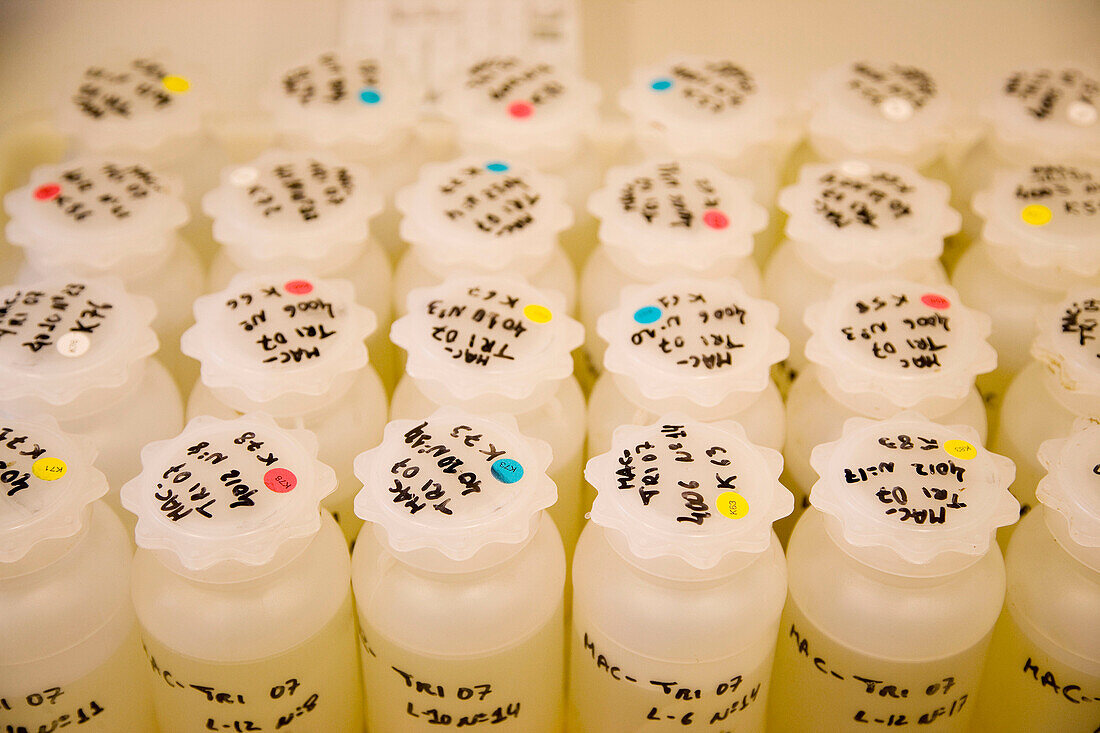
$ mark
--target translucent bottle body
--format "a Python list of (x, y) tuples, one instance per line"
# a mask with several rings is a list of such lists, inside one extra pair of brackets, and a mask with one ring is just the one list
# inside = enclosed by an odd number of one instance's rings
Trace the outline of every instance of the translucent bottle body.
[[(324, 395), (325, 403), (310, 413), (292, 417), (279, 417), (278, 421), (284, 428), (304, 427), (316, 435), (319, 442), (319, 459), (337, 472), (337, 489), (322, 501), (322, 505), (333, 515), (349, 543), (356, 537), (363, 522), (355, 516), (352, 505), (355, 495), (360, 487), (353, 473), (353, 460), (358, 453), (379, 443), (388, 413), (384, 387), (377, 373), (370, 365), (360, 370), (355, 380), (345, 392), (334, 399), (332, 395)], [(225, 419), (238, 418), (242, 413), (220, 401), (208, 387), (199, 382), (192, 391), (187, 403), (187, 420), (203, 414)], [(263, 411), (263, 404), (256, 403), (254, 409)]]
[(1005, 577), (1001, 553), (995, 548), (964, 568), (929, 577), (906, 577), (873, 569), (850, 556), (827, 532), (825, 515), (813, 508), (802, 515), (788, 546), (789, 594), (780, 629), (768, 711), (770, 731), (865, 731), (871, 724), (895, 726), (936, 723), (938, 731), (967, 731), (986, 651), (1004, 595)]
[(154, 731), (152, 699), (129, 595), (130, 544), (119, 520), (107, 507), (97, 501), (89, 509), (84, 530), (74, 537), (42, 542), (20, 561), (0, 567), (0, 611), (6, 631), (0, 644), (0, 725), (5, 730), (51, 730), (76, 723), (84, 731)]
[(574, 601), (569, 702), (570, 730), (579, 732), (624, 733), (637, 730), (730, 729), (741, 731), (764, 731), (765, 703), (774, 648), (774, 636), (785, 593), (786, 570), (782, 552), (774, 535), (770, 549), (760, 555), (743, 555), (740, 564), (720, 572), (694, 570), (681, 578), (667, 572), (650, 573), (608, 541), (609, 531), (589, 522), (579, 542), (574, 567)]
[[(553, 450), (553, 459), (547, 473), (557, 486), (558, 495), (557, 502), (547, 510), (558, 529), (567, 552), (571, 554), (583, 525), (583, 515), (588, 505), (582, 502), (583, 469), (586, 407), (584, 396), (576, 379), (571, 377), (562, 381), (556, 392), (547, 400), (536, 407), (513, 413), (523, 434), (548, 442)], [(423, 394), (412, 379), (405, 375), (397, 385), (390, 407), (391, 419), (418, 419), (427, 417), (440, 406)], [(455, 403), (454, 405), (478, 413), (477, 404)], [(487, 412), (499, 412), (499, 404), (493, 409)]]
[(976, 729), (1009, 733), (1041, 730), (1089, 731), (1100, 721), (1100, 634), (1096, 629), (1096, 619), (1100, 614), (1100, 571), (1077, 560), (1062, 546), (1046, 525), (1049, 509), (1038, 508), (1023, 519), (1012, 536), (1006, 558), (1007, 589), (1006, 606), (993, 635), (974, 719)]
[(134, 561), (133, 598), (148, 655), (158, 722), (163, 733), (253, 726), (263, 730), (359, 732), (362, 728), (362, 708), (347, 550), (342, 534), (332, 519), (322, 512), (322, 528), (312, 539), (285, 543), (271, 563), (254, 567), (228, 562), (207, 571), (189, 571), (190, 578), (167, 567), (153, 551), (139, 550)]
[(534, 733), (560, 731), (562, 724), (563, 657), (562, 596), (565, 572), (563, 547), (553, 522), (544, 512), (533, 521), (538, 526), (526, 544), (508, 558), (484, 568), (462, 571), (460, 562), (444, 562), (432, 572), (405, 563), (381, 542), (369, 524), (356, 542), (353, 560), (353, 584), (362, 632), (361, 649), (370, 730), (405, 731), (435, 730), (441, 725), (495, 724), (499, 729)]

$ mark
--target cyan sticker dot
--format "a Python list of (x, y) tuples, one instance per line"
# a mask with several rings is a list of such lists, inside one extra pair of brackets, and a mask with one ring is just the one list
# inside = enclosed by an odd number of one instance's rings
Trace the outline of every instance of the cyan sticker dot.
[(520, 480), (523, 475), (523, 469), (520, 463), (511, 459), (500, 459), (491, 464), (491, 473), (493, 477), (502, 482), (508, 484), (514, 483)]
[(359, 98), (363, 103), (371, 105), (379, 103), (381, 100), (381, 94), (373, 88), (368, 87), (363, 89), (359, 93)]
[(649, 324), (658, 320), (661, 316), (661, 310), (654, 306), (646, 306), (635, 311), (633, 318), (637, 323), (644, 324)]
[(505, 172), (509, 170), (509, 167), (506, 163), (498, 161), (494, 161), (487, 164), (486, 169), (492, 172), (499, 173)]
[(660, 78), (652, 81), (650, 85), (651, 89), (659, 92), (669, 90), (673, 85), (672, 80), (665, 78)]

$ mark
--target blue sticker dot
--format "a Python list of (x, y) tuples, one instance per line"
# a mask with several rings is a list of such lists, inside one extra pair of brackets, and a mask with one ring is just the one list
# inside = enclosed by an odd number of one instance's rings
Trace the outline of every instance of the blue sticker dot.
[(665, 78), (660, 78), (652, 81), (650, 85), (652, 90), (657, 91), (665, 91), (669, 89), (673, 86), (672, 80)]
[(510, 459), (500, 459), (491, 464), (491, 473), (493, 477), (502, 482), (508, 484), (514, 483), (520, 480), (523, 475), (523, 467), (517, 461)]
[(363, 103), (372, 105), (380, 102), (382, 98), (380, 93), (372, 88), (368, 87), (363, 89), (359, 93), (359, 98)]
[(487, 164), (486, 169), (492, 172), (500, 173), (508, 171), (509, 167), (506, 163), (498, 161), (494, 161)]
[(645, 306), (634, 312), (634, 320), (641, 324), (649, 324), (658, 320), (661, 316), (661, 310), (654, 306)]

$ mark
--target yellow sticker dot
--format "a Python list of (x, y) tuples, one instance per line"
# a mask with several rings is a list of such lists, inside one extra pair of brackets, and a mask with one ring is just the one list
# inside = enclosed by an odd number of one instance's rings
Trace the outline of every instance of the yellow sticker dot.
[(175, 93), (184, 93), (190, 90), (190, 84), (189, 80), (183, 77), (175, 75), (168, 75), (162, 78), (162, 85), (169, 91)]
[(1032, 204), (1025, 207), (1021, 210), (1021, 219), (1026, 223), (1033, 226), (1043, 226), (1050, 222), (1052, 218), (1052, 211), (1046, 206), (1038, 204)]
[(67, 471), (67, 464), (61, 459), (54, 457), (43, 457), (34, 462), (32, 466), (32, 472), (38, 478), (45, 481), (53, 481), (62, 478)]
[(978, 453), (976, 448), (968, 442), (960, 439), (946, 441), (944, 444), (944, 449), (949, 455), (962, 460), (970, 460), (976, 457)]
[(552, 312), (547, 307), (536, 304), (528, 304), (523, 309), (523, 315), (528, 319), (535, 323), (543, 324), (551, 321), (553, 316)]
[(729, 518), (738, 519), (745, 517), (749, 510), (748, 502), (743, 496), (736, 492), (728, 491), (719, 495), (716, 500), (716, 505), (720, 514)]

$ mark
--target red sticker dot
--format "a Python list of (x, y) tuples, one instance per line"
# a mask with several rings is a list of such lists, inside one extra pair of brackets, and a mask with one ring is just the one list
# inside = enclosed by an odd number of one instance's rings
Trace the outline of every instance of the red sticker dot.
[(729, 219), (725, 214), (717, 210), (708, 210), (703, 216), (704, 223), (710, 228), (719, 230), (727, 228), (729, 224)]
[(921, 302), (929, 307), (936, 309), (947, 309), (950, 305), (950, 301), (945, 297), (937, 294), (927, 293), (921, 296)]
[(309, 281), (303, 280), (292, 280), (284, 283), (284, 289), (289, 293), (296, 295), (302, 295), (310, 293), (313, 289), (312, 285)]
[(266, 487), (272, 491), (278, 493), (286, 493), (292, 490), (296, 487), (297, 481), (295, 474), (289, 470), (284, 468), (273, 468), (266, 472), (263, 480)]
[(51, 182), (50, 184), (45, 184), (37, 188), (34, 192), (35, 199), (42, 201), (47, 201), (56, 198), (60, 193), (60, 186)]
[(534, 113), (534, 107), (529, 102), (523, 101), (517, 101), (510, 104), (507, 109), (509, 114), (515, 118), (521, 119), (529, 117)]

